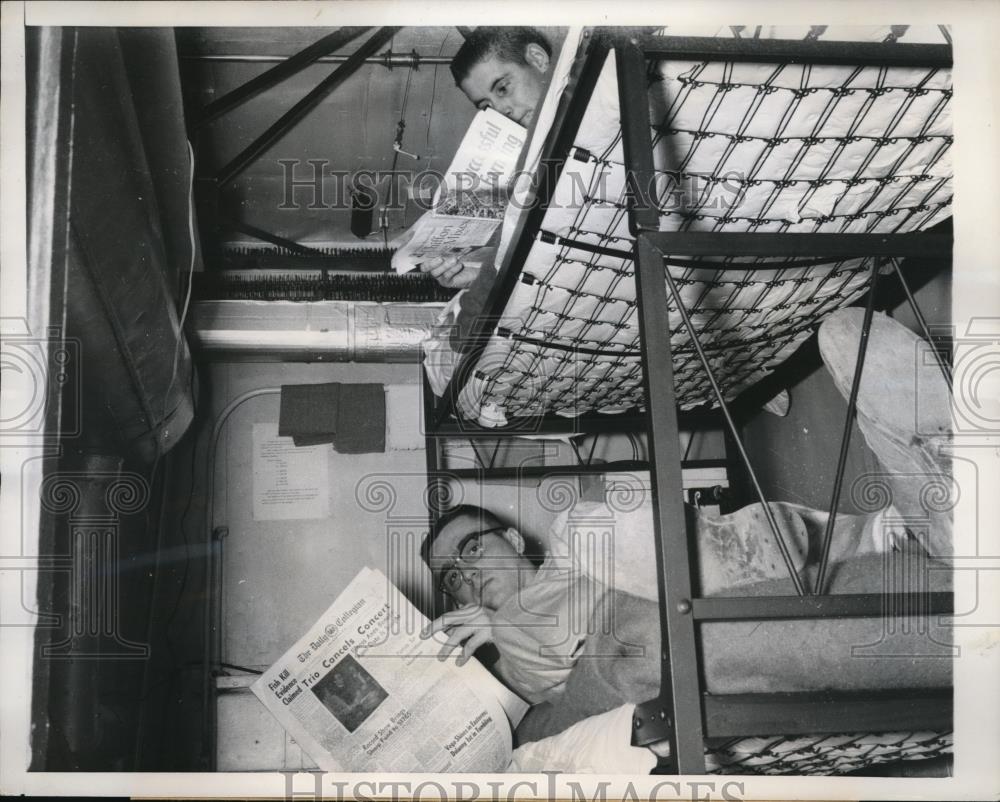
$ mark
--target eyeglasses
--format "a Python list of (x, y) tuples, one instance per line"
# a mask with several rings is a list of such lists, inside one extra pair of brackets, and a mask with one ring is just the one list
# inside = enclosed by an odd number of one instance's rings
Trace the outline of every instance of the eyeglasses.
[(455, 596), (466, 580), (458, 564), (462, 563), (469, 564), (474, 563), (480, 559), (485, 550), (482, 539), (485, 535), (505, 532), (507, 527), (499, 526), (472, 534), (463, 539), (457, 558), (442, 569), (438, 586), (438, 590), (450, 596)]

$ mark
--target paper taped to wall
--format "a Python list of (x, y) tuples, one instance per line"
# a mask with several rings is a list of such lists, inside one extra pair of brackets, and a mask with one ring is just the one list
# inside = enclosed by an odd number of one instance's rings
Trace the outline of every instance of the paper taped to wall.
[(256, 521), (328, 518), (330, 514), (329, 501), (329, 461), (330, 447), (326, 445), (296, 447), (292, 438), (279, 436), (277, 422), (254, 424), (252, 432), (253, 448), (253, 517)]

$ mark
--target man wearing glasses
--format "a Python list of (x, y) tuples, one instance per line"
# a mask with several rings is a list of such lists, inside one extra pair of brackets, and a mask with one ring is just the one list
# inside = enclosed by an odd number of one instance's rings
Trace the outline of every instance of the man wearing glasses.
[(460, 607), (479, 602), (493, 609), (499, 608), (500, 602), (517, 591), (520, 571), (533, 571), (537, 567), (524, 553), (524, 540), (515, 528), (504, 525), (489, 511), (468, 504), (448, 512), (439, 522), (434, 540), (432, 569), (438, 578), (438, 589), (449, 597)]
[[(522, 534), (486, 509), (464, 504), (443, 514), (423, 544), (422, 556), (431, 569), (437, 589), (448, 598), (453, 608), (436, 619), (422, 634), (425, 638), (444, 632), (440, 660), (461, 649), (456, 663), (463, 664), (485, 643), (494, 643), (500, 656), (493, 668), (512, 689), (535, 706), (521, 728), (537, 737), (557, 732), (575, 721), (625, 703), (655, 696), (659, 686), (658, 610), (654, 603), (604, 586), (590, 576), (574, 570), (563, 545), (541, 557), (534, 555)], [(578, 667), (582, 656), (615, 658), (585, 661)], [(600, 686), (601, 694), (591, 693)]]
[[(443, 658), (457, 647), (463, 649), (457, 664), (463, 664), (484, 644), (493, 641), (494, 615), (505, 603), (515, 597), (537, 570), (537, 564), (526, 556), (525, 540), (515, 528), (504, 525), (497, 516), (487, 510), (471, 505), (462, 505), (444, 513), (423, 545), (422, 556), (431, 569), (438, 590), (447, 597), (453, 609), (436, 619), (423, 634), (427, 637), (443, 630), (448, 636), (441, 653)], [(506, 661), (501, 657), (500, 671), (507, 678)]]
[[(517, 732), (545, 736), (621, 704), (653, 698), (659, 691), (659, 616), (652, 552), (651, 509), (603, 514), (597, 518), (615, 521), (614, 563), (589, 565), (586, 550), (573, 549), (567, 518), (552, 524), (543, 561), (529, 559), (522, 534), (486, 510), (465, 505), (443, 515), (425, 542), (422, 553), (440, 588), (456, 607), (433, 621), (425, 635), (445, 632), (441, 659), (460, 648), (463, 664), (483, 643), (494, 642), (501, 657), (495, 667), (503, 681), (535, 706)], [(951, 553), (952, 525), (950, 506), (931, 501), (928, 490), (951, 489), (950, 440), (951, 415), (949, 387), (936, 369), (916, 379), (913, 360), (921, 351), (917, 336), (883, 314), (872, 319), (871, 343), (858, 395), (857, 422), (891, 491), (892, 507), (873, 514), (836, 516), (826, 593), (884, 593), (886, 577), (919, 577), (926, 590), (948, 590), (951, 573), (927, 568), (933, 558)], [(753, 623), (749, 630), (742, 622), (717, 622), (701, 629), (702, 667), (710, 692), (737, 693), (827, 689), (833, 676), (838, 690), (947, 686), (951, 667), (924, 640), (949, 650), (950, 634), (946, 629), (928, 637), (931, 625), (886, 630), (881, 619), (846, 619), (835, 628), (816, 620)], [(794, 592), (776, 543), (757, 504), (728, 515), (698, 520), (698, 582), (702, 595), (789, 595)], [(837, 389), (847, 397), (861, 333), (863, 309), (846, 309), (829, 316), (819, 330), (819, 349)], [(780, 516), (794, 567), (807, 586), (813, 581), (817, 561), (806, 558), (822, 544), (828, 513), (778, 501), (769, 506)], [(926, 660), (850, 660), (855, 645), (891, 642), (895, 654), (922, 655)]]

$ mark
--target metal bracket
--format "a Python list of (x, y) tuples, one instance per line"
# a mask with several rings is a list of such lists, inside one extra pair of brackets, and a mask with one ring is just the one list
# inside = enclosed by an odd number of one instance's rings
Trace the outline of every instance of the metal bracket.
[(672, 738), (672, 721), (669, 711), (669, 706), (661, 699), (657, 698), (643, 703), (636, 706), (633, 717), (632, 736), (632, 746), (647, 746), (654, 743), (664, 741)]

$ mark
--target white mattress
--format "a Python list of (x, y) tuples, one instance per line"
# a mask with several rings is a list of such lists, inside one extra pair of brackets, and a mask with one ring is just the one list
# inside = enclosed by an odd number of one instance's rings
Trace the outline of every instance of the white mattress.
[[(950, 70), (711, 63), (672, 61), (657, 64), (649, 96), (661, 203), (660, 230), (855, 233), (905, 232), (923, 229), (949, 216), (952, 196)], [(613, 52), (601, 75), (542, 229), (574, 243), (534, 243), (505, 311), (499, 334), (492, 337), (459, 401), (463, 414), (497, 426), (513, 417), (553, 412), (570, 416), (591, 410), (614, 412), (643, 403), (631, 259), (592, 253), (572, 246), (577, 242), (625, 251), (632, 249), (626, 217), (617, 83)], [(801, 345), (827, 312), (856, 300), (867, 288), (871, 264), (859, 259), (832, 264), (750, 271), (669, 267), (729, 399), (763, 377)], [(716, 402), (675, 310), (669, 316), (678, 401), (683, 409)], [(576, 40), (570, 35), (559, 59), (528, 150), (527, 166), (535, 164), (570, 69)], [(523, 204), (512, 204), (504, 223), (501, 252), (508, 247)], [(716, 264), (751, 262), (780, 264), (782, 260), (719, 259)], [(863, 37), (879, 42), (888, 30), (870, 28)]]

